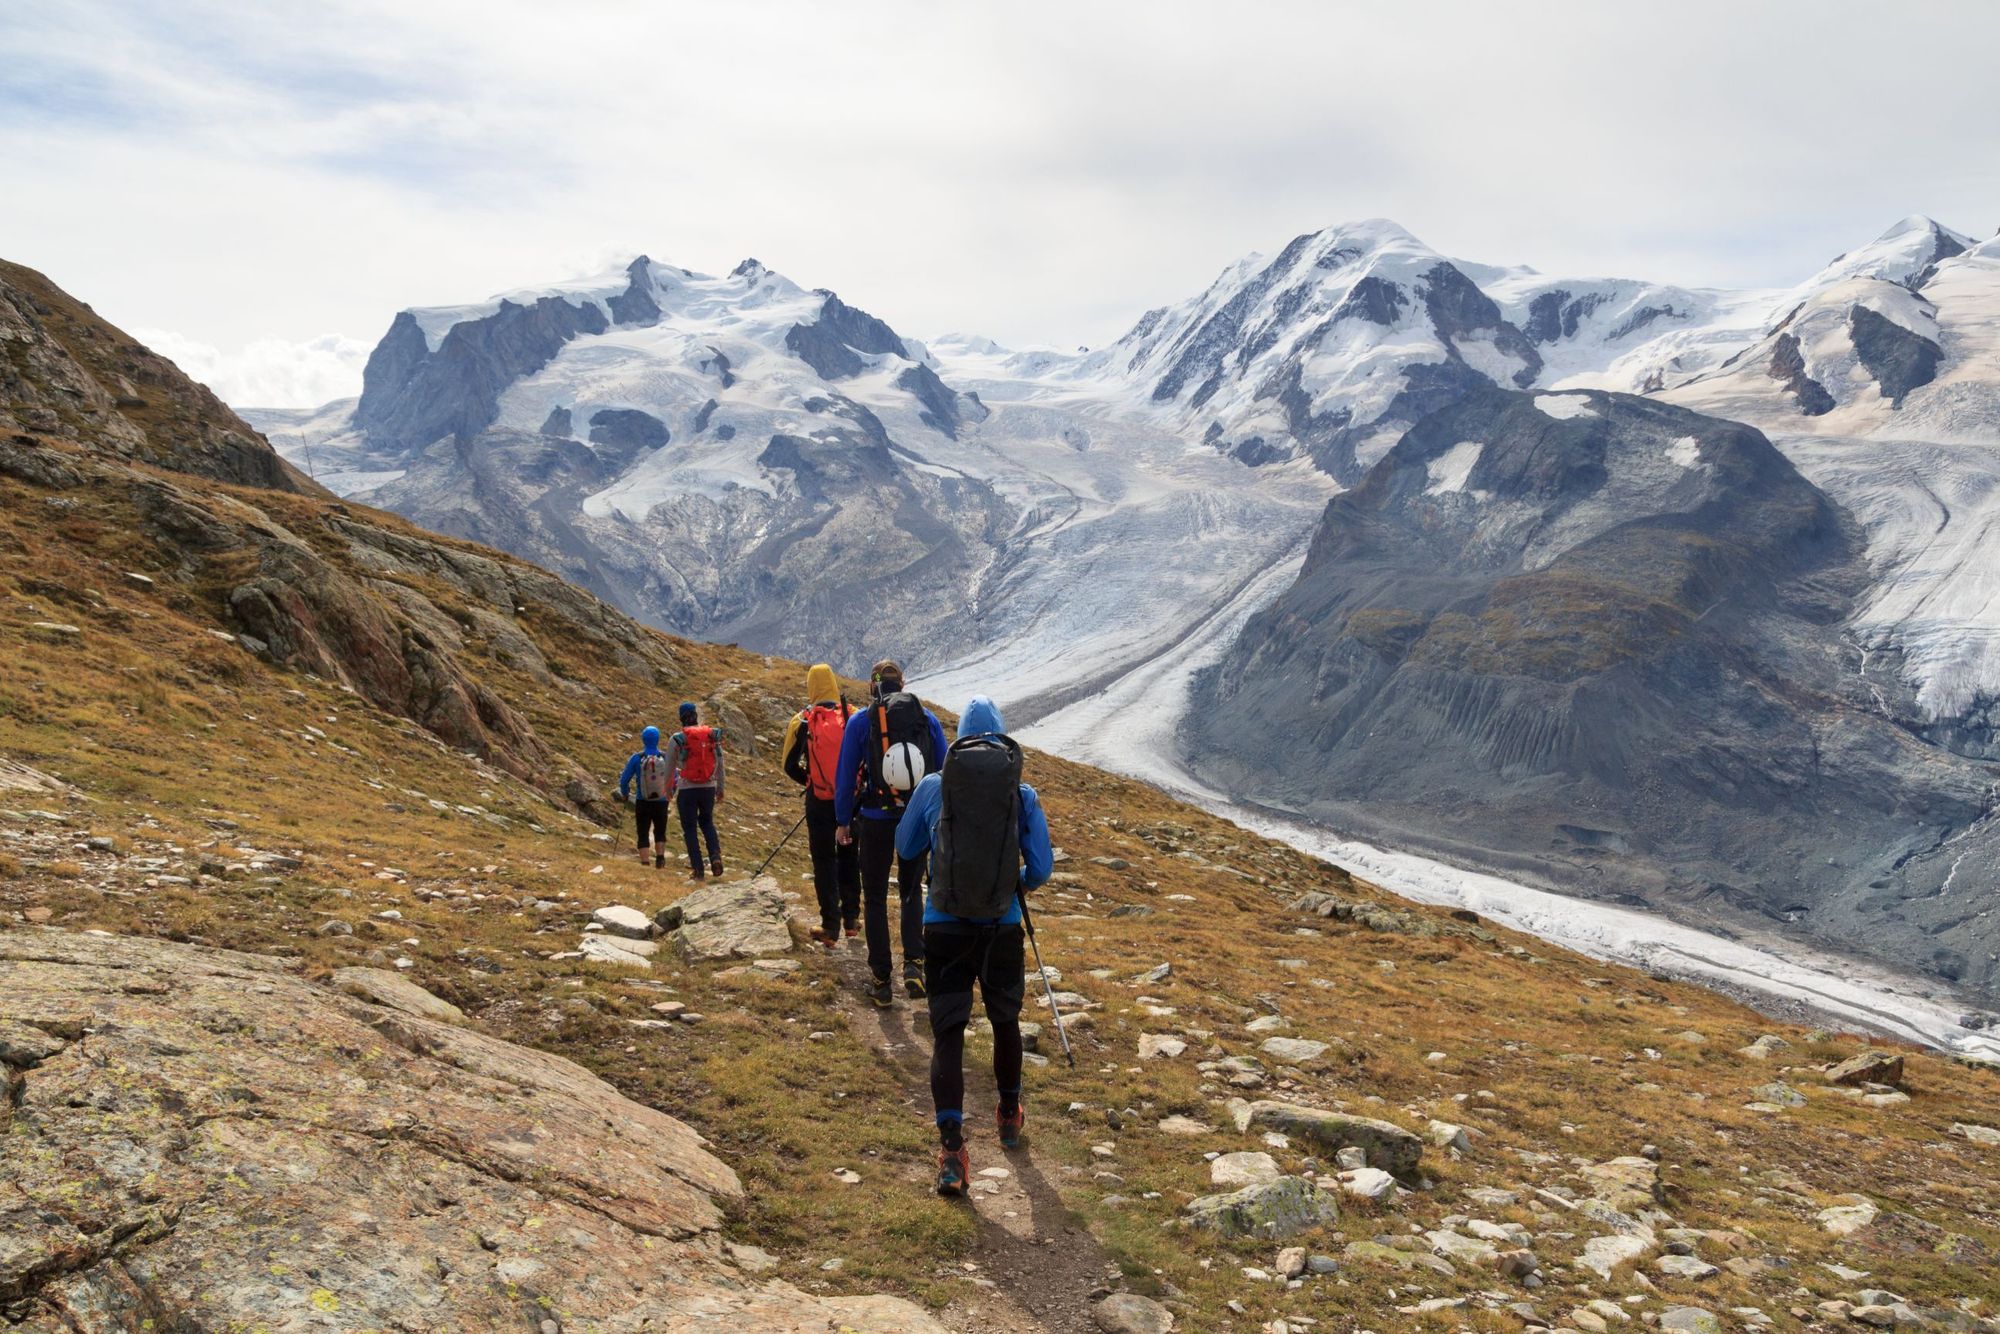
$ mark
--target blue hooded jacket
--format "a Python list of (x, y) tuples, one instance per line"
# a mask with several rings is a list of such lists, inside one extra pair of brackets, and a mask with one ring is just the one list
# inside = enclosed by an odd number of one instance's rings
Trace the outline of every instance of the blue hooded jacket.
[[(873, 702), (869, 707), (858, 709), (850, 717), (843, 735), (836, 778), (835, 812), (837, 825), (849, 826), (856, 817), (875, 820), (894, 819), (899, 812), (882, 804), (863, 790), (866, 773), (866, 759)], [(928, 753), (925, 757), (927, 771), (934, 772), (941, 768), (947, 746), (942, 725), (934, 714), (926, 707)]]
[(637, 779), (642, 761), (647, 755), (658, 755), (661, 736), (658, 727), (648, 726), (641, 733), (643, 749), (629, 758), (619, 779), (619, 792), (622, 798), (628, 794), (628, 790)]
[[(1035, 789), (1024, 782), (1021, 786), (1019, 843), (1023, 863), (1021, 885), (1024, 893), (1047, 882), (1053, 870), (1053, 851), (1046, 818)], [(941, 811), (941, 774), (931, 772), (919, 782), (897, 827), (897, 853), (906, 860), (921, 856), (932, 848)], [(1004, 723), (996, 704), (984, 695), (973, 697), (961, 716), (957, 737), (1004, 734)], [(1018, 898), (1001, 918), (988, 920), (964, 919), (940, 912), (930, 903), (927, 883), (924, 922), (930, 924), (1015, 925), (1021, 921), (1021, 907)]]

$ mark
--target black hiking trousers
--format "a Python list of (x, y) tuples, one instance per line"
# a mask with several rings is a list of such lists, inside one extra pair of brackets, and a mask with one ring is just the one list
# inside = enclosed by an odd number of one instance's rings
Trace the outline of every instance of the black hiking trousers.
[(876, 979), (890, 978), (892, 965), (887, 902), (891, 868), (896, 869), (900, 902), (899, 925), (904, 965), (921, 967), (924, 959), (923, 914), (923, 884), (929, 854), (908, 861), (897, 857), (895, 846), (898, 819), (857, 816), (852, 827), (858, 849), (868, 963)]
[(844, 922), (858, 919), (862, 913), (858, 850), (856, 844), (839, 845), (836, 836), (837, 821), (834, 801), (819, 798), (808, 792), (805, 796), (805, 822), (822, 930), (827, 936), (836, 938)]
[(925, 926), (927, 1005), (934, 1042), (930, 1076), (933, 1099), (941, 1124), (949, 1113), (963, 1114), (964, 1088), (963, 1051), (966, 1028), (973, 1011), (973, 989), (976, 984), (993, 1030), (994, 1078), (1003, 1106), (1018, 1105), (1022, 1085), (1023, 1049), (1020, 1018), (1025, 992), (1024, 933), (1022, 925), (982, 926), (969, 923), (936, 923)]
[(679, 817), (691, 870), (700, 875), (704, 870), (700, 840), (705, 840), (710, 866), (721, 863), (718, 833), (714, 824), (715, 790), (709, 787), (695, 788), (682, 787), (676, 797)]
[(637, 830), (637, 849), (642, 852), (652, 846), (659, 855), (664, 855), (668, 806), (668, 800), (663, 797), (655, 799), (638, 799), (634, 801)]

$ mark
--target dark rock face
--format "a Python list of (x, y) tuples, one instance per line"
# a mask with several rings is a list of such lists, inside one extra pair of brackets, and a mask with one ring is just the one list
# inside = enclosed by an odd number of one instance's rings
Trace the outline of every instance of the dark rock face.
[(1807, 375), (1797, 336), (1789, 332), (1783, 332), (1774, 341), (1769, 367), (1769, 375), (1783, 384), (1799, 404), (1801, 412), (1808, 416), (1822, 415), (1832, 410), (1837, 403), (1823, 385)]
[(919, 418), (927, 425), (953, 439), (957, 439), (960, 426), (965, 420), (982, 421), (990, 414), (975, 396), (962, 396), (952, 390), (926, 365), (918, 363), (903, 371), (895, 382), (897, 387), (909, 393), (924, 406)]
[(1346, 299), (1333, 315), (1333, 319), (1360, 318), (1384, 326), (1391, 326), (1407, 302), (1404, 291), (1397, 285), (1374, 275), (1369, 275), (1357, 282)]
[(540, 429), (541, 435), (568, 438), (573, 437), (573, 424), (571, 410), (567, 407), (559, 406), (553, 408)]
[(704, 373), (712, 372), (717, 375), (721, 387), (725, 389), (732, 387), (737, 379), (732, 370), (729, 357), (718, 349), (711, 347), (709, 350), (711, 355), (698, 365)]
[(629, 285), (626, 291), (611, 298), (607, 302), (614, 324), (621, 326), (650, 325), (659, 322), (662, 312), (651, 291), (650, 260), (642, 255), (628, 267)]
[(592, 443), (600, 447), (599, 454), (616, 467), (622, 467), (642, 452), (663, 447), (669, 442), (670, 432), (663, 422), (644, 411), (633, 409), (602, 409), (591, 416), (589, 437)]
[(701, 406), (692, 422), (694, 433), (699, 434), (707, 429), (714, 413), (719, 405), (716, 399), (710, 398)]
[(1489, 335), (1497, 351), (1519, 358), (1526, 364), (1512, 376), (1516, 386), (1526, 388), (1539, 376), (1543, 361), (1532, 343), (1521, 331), (1503, 318), (1497, 304), (1453, 264), (1439, 263), (1424, 274), (1420, 293), (1437, 331), (1453, 340)]
[(1582, 321), (1602, 303), (1603, 297), (1598, 292), (1574, 296), (1565, 289), (1554, 289), (1537, 296), (1530, 304), (1528, 321), (1523, 327), (1524, 334), (1532, 343), (1540, 345), (1552, 343), (1575, 335)]
[(1857, 354), (1863, 365), (1876, 380), (1883, 394), (1898, 408), (1909, 391), (1933, 381), (1942, 355), (1939, 345), (1865, 306), (1857, 304), (1851, 309), (1849, 317), (1850, 334)]
[[(1476, 389), (1413, 428), (1355, 489), (1332, 500), (1296, 585), (1248, 623), (1229, 655), (1198, 683), (1186, 739), (1205, 779), (1355, 832), (1524, 875), (1625, 894), (1704, 920), (1794, 928), (1911, 967), (1934, 967), (1940, 948), (1977, 961), (2000, 945), (2000, 927), (1934, 902), (1950, 857), (1925, 859), (1942, 839), (1976, 821), (1988, 804), (1978, 765), (1935, 750), (1863, 700), (1839, 626), (1866, 575), (1853, 525), (1754, 430), (1640, 398), (1590, 394), (1590, 412), (1562, 421), (1538, 411), (1531, 396)], [(1968, 984), (1993, 986), (1992, 966), (1965, 971)]]
[(859, 354), (879, 355), (888, 354), (909, 358), (907, 348), (888, 325), (870, 314), (847, 305), (829, 292), (817, 320), (812, 325), (796, 325), (787, 333), (786, 347), (825, 379), (833, 380), (849, 378), (860, 373), (864, 365)]
[(581, 333), (603, 333), (610, 325), (595, 303), (575, 304), (551, 295), (526, 306), (504, 300), (493, 315), (453, 325), (434, 353), (426, 350), (423, 333), (408, 311), (400, 314), (364, 369), (364, 388), (353, 421), (378, 446), (415, 451), (446, 435), (468, 440), (496, 421), (500, 394), (517, 379), (541, 369), (567, 341)]

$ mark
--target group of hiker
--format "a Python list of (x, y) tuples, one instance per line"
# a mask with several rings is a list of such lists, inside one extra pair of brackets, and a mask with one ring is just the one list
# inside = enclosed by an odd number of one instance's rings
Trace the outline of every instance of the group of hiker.
[[(782, 747), (782, 768), (801, 788), (819, 919), (810, 939), (831, 951), (844, 938), (863, 937), (870, 978), (863, 991), (877, 1007), (895, 1004), (888, 886), (896, 882), (902, 987), (907, 998), (926, 1000), (933, 1041), (930, 1081), (940, 1142), (937, 1190), (945, 1196), (963, 1196), (971, 1173), (964, 1132), (963, 1046), (977, 987), (992, 1028), (997, 1136), (1003, 1148), (1017, 1148), (1023, 1136), (1021, 1011), (1025, 993), (1025, 894), (1049, 880), (1055, 857), (1039, 796), (1022, 778), (1022, 756), (991, 699), (975, 695), (959, 718), (956, 739), (948, 742), (941, 721), (908, 690), (899, 664), (885, 659), (871, 670), (869, 701), (859, 710), (846, 703), (832, 667), (818, 663), (807, 671), (807, 706), (789, 721)], [(658, 730), (649, 726), (620, 778), (620, 796), (636, 783), (639, 858), (662, 867), (666, 805), (676, 800), (693, 876), (704, 878), (701, 837), (706, 840), (708, 875), (723, 869), (712, 814), (723, 793), (722, 733), (699, 724), (697, 707), (684, 702), (677, 731), (662, 753)]]
[(714, 821), (714, 810), (725, 794), (725, 766), (720, 730), (700, 724), (698, 707), (684, 701), (677, 712), (682, 729), (672, 735), (663, 753), (659, 728), (648, 725), (641, 733), (642, 749), (629, 757), (618, 783), (619, 798), (635, 805), (638, 856), (643, 865), (650, 857), (655, 868), (664, 868), (667, 812), (670, 803), (676, 804), (692, 878), (698, 881), (723, 871), (718, 833)]

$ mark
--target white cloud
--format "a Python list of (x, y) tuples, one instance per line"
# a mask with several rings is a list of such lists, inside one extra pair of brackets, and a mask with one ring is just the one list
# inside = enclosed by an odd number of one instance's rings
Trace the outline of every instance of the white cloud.
[(371, 348), (364, 340), (330, 334), (300, 342), (272, 339), (258, 339), (234, 351), (226, 351), (167, 330), (135, 329), (132, 334), (237, 408), (278, 407), (313, 407), (360, 393), (362, 370)]
[(960, 327), (1015, 343), (1096, 344), (1121, 332), (1142, 309), (1196, 292), (1237, 255), (1343, 219), (1389, 215), (1446, 253), (1561, 272), (1615, 272), (1689, 283), (1789, 283), (1914, 210), (1983, 235), (2000, 211), (1986, 127), (2000, 122), (2000, 82), (1989, 77), (2000, 6), (1938, 3), (1899, 11), (1898, 30), (1925, 33), (1921, 60), (1884, 54), (1879, 12), (1809, 0), (1645, 6), (1571, 2), (1191, 5), (1140, 0), (954, 5), (753, 0), (726, 5), (490, 0), (321, 0), (307, 7), (207, 1), (15, 0), (0, 10), (0, 156), (13, 200), (0, 221), (0, 253), (40, 268), (114, 319), (226, 349), (340, 331), (372, 342), (403, 305), (460, 302), (575, 271), (583, 255), (639, 253), (713, 272), (753, 254), (805, 284), (828, 286), (913, 335)]

